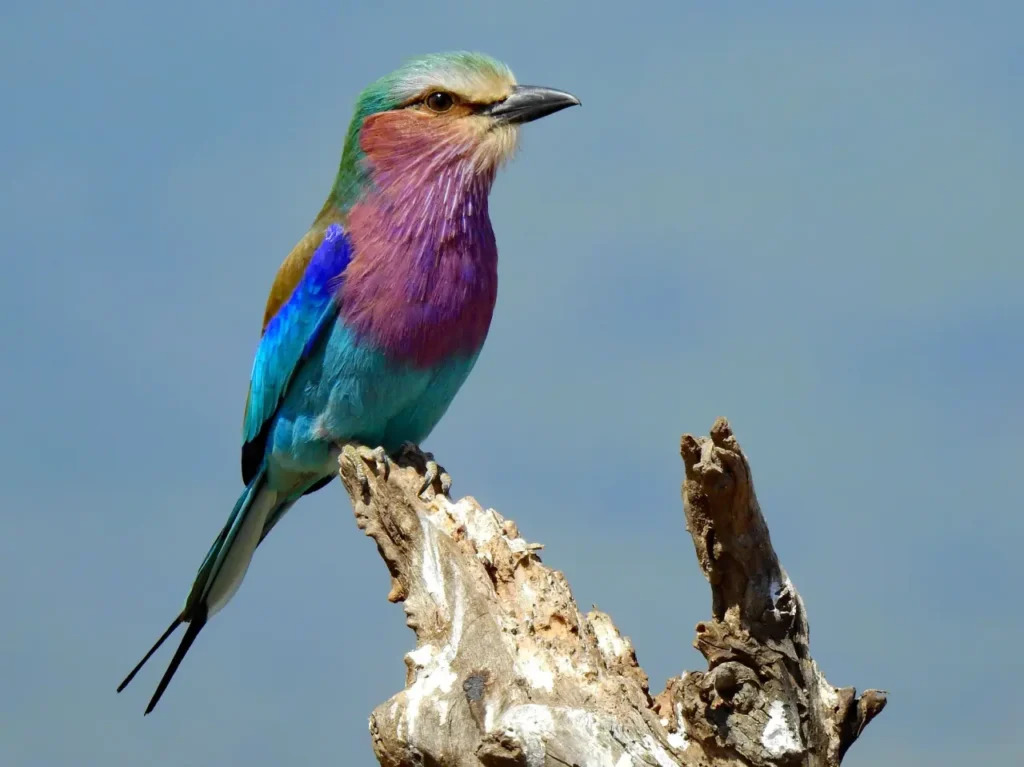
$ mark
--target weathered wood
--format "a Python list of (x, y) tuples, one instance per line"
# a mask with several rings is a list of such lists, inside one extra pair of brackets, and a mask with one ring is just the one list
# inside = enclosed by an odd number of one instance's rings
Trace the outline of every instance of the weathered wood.
[(754, 493), (749, 466), (725, 419), (718, 419), (709, 438), (682, 437), (681, 452), (685, 464), (684, 507), (697, 558), (712, 591), (712, 619), (698, 623), (695, 644), (708, 661), (708, 670), (670, 679), (663, 691), (653, 698), (630, 643), (603, 612), (580, 613), (563, 575), (540, 562), (538, 545), (523, 540), (514, 523), (468, 497), (453, 503), (438, 476), (420, 496), (429, 457), (410, 450), (386, 467), (366, 451), (347, 447), (341, 457), (341, 477), (353, 501), (357, 523), (375, 541), (392, 577), (389, 601), (402, 601), (418, 647), (406, 655), (406, 688), (375, 709), (369, 722), (375, 755), (384, 767), (412, 766), (493, 767), (572, 765), (582, 767), (772, 765), (837, 766), (848, 748), (885, 704), (885, 693), (831, 687), (810, 656), (808, 624), (801, 598), (778, 561)]

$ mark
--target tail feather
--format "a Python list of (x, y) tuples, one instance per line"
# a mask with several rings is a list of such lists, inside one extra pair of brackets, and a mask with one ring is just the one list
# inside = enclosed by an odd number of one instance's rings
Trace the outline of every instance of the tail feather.
[(120, 693), (131, 681), (141, 668), (182, 622), (187, 622), (187, 629), (145, 712), (149, 714), (157, 704), (194, 641), (210, 617), (230, 600), (243, 579), (266, 522), (278, 506), (278, 494), (265, 486), (265, 468), (263, 466), (239, 498), (226, 523), (206, 555), (194, 581), (183, 610), (116, 690)]
[(151, 713), (161, 698), (183, 659), (200, 632), (206, 624), (205, 608), (189, 622), (185, 633), (172, 659), (158, 685), (143, 715)]
[(245, 499), (240, 512), (228, 529), (223, 542), (212, 562), (209, 575), (199, 599), (208, 611), (208, 617), (212, 617), (231, 599), (243, 580), (265, 524), (278, 506), (278, 493), (266, 487), (264, 479), (266, 470), (262, 468), (247, 490)]
[(120, 684), (116, 689), (119, 694), (132, 680), (138, 672), (156, 651), (178, 627), (183, 621), (182, 615), (178, 615), (167, 629)]
[(299, 492), (293, 493), (288, 499), (281, 502), (268, 516), (260, 536), (258, 545), (262, 543), (276, 525), (297, 501), (303, 497), (317, 491), (330, 483), (336, 475), (333, 471), (325, 477), (314, 480)]

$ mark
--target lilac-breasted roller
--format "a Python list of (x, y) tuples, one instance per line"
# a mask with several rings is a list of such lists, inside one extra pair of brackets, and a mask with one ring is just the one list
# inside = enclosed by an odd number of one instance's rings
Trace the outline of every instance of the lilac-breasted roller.
[[(201, 565), (181, 613), (119, 687), (119, 693), (180, 623), (187, 623), (186, 631), (145, 712), (151, 713), (202, 627), (238, 590), (257, 546), (297, 499), (326, 485), (337, 474), (339, 452), (348, 444), (382, 464), (406, 443), (419, 444), (435, 427), (474, 365), (488, 332), (497, 293), (497, 250), (488, 210), (488, 196), (497, 170), (514, 153), (520, 125), (580, 103), (573, 95), (553, 89), (518, 85), (508, 67), (484, 55), (460, 52), (422, 56), (372, 84), (358, 98), (335, 183), (313, 225), (285, 259), (271, 288), (252, 371), (243, 423), (242, 474), (246, 487)], [(427, 481), (437, 478), (438, 466), (430, 462)]]

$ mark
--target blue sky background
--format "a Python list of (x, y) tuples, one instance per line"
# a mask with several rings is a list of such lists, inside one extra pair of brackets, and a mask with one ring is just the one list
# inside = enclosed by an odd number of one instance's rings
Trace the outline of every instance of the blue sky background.
[(775, 546), (809, 606), (815, 654), (832, 683), (888, 688), (891, 705), (850, 754), (846, 764), (910, 767), (1024, 762), (1020, 593), (1021, 467), (1024, 463), (1024, 100), (1024, 5), (1016, 2), (736, 2), (532, 3), (176, 2), (6, 0), (0, 11), (0, 232), (7, 299), (1, 304), (0, 561), (0, 762), (12, 765), (373, 764), (365, 718), (404, 683), (403, 653), (414, 645), (399, 607), (386, 603), (387, 574), (338, 485), (302, 503), (261, 550), (242, 591), (195, 646), (154, 716), (140, 715), (171, 651), (166, 652), (120, 697), (113, 688), (177, 610), (196, 567), (237, 496), (241, 413), (265, 295), (277, 265), (316, 213), (332, 180), (353, 101), (360, 88), (413, 54), (455, 48), (482, 49), (509, 62), (521, 81), (570, 89), (585, 105), (527, 127), (518, 160), (498, 180), (491, 203), (501, 254), (498, 314), (478, 367), (428, 444), (453, 474), (456, 494), (471, 494), (516, 520), (528, 538), (546, 543), (544, 560), (566, 573), (582, 606), (597, 602), (632, 639), (656, 690), (670, 674), (702, 665), (691, 645), (694, 624), (709, 614), (709, 592), (696, 566), (679, 502), (678, 437), (728, 415), (749, 455)]

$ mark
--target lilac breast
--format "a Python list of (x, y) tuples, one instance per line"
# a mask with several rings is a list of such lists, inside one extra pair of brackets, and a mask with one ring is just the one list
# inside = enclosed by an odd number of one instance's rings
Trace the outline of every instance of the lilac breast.
[(341, 316), (358, 337), (396, 359), (420, 367), (433, 367), (455, 357), (465, 357), (479, 352), (488, 331), (497, 295), (497, 249), (486, 203), (492, 177), (474, 177), (457, 166), (420, 187), (406, 188), (397, 196), (373, 193), (350, 209), (348, 221), (354, 253), (341, 288)]

